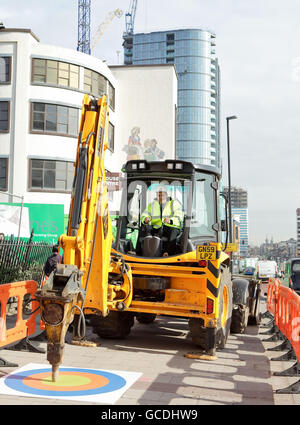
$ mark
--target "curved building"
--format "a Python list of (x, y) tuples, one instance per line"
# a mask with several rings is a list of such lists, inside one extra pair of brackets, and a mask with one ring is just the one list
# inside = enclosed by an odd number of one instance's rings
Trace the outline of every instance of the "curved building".
[(171, 63), (175, 65), (178, 77), (178, 99), (176, 149), (176, 154), (179, 159), (190, 161), (195, 164), (206, 164), (220, 167), (220, 74), (218, 61), (215, 55), (215, 35), (211, 32), (198, 29), (184, 29), (180, 30), (124, 35), (124, 65), (138, 65)]
[[(28, 29), (8, 29), (0, 27), (0, 232), (10, 235), (16, 233), (13, 229), (14, 225), (21, 222), (20, 218), (27, 207), (29, 216), (29, 233), (34, 226), (35, 235), (48, 234), (50, 240), (56, 239), (53, 229), (57, 228), (57, 234), (61, 231), (55, 223), (58, 216), (66, 224), (69, 211), (70, 196), (73, 179), (82, 104), (84, 94), (100, 97), (105, 93), (108, 98), (109, 111), (108, 148), (105, 157), (105, 163), (111, 210), (118, 210), (118, 180), (122, 166), (128, 158), (132, 134), (137, 128), (138, 136), (139, 158), (149, 151), (148, 145), (155, 145), (155, 154), (168, 158), (175, 158), (175, 128), (177, 93), (177, 78), (174, 65), (151, 65), (144, 67), (110, 67), (98, 58), (74, 50), (52, 45), (41, 44), (35, 34)], [(161, 93), (165, 93), (158, 108), (152, 108)], [(11, 231), (5, 223), (11, 223)], [(33, 209), (39, 210), (34, 216)]]
[[(109, 137), (111, 154), (114, 149), (114, 128), (115, 122), (114, 109), (116, 80), (106, 64), (94, 57), (62, 47), (40, 44), (39, 40), (30, 30), (10, 29), (0, 29), (0, 102), (1, 114), (0, 131), (1, 191), (14, 195), (23, 194), (25, 202), (54, 203), (64, 204), (68, 208), (73, 177), (80, 115), (84, 93), (100, 96), (108, 92), (110, 111)], [(2, 195), (1, 200), (13, 201)]]

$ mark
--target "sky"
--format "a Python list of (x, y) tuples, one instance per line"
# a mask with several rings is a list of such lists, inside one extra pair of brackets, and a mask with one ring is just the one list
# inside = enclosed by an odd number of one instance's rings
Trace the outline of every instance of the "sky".
[[(236, 115), (238, 119), (230, 122), (231, 185), (246, 189), (248, 193), (249, 223), (249, 240), (251, 245), (263, 243), (266, 237), (278, 241), (296, 238), (296, 210), (300, 205), (300, 142), (299, 138), (300, 128), (300, 0), (192, 0), (138, 0), (135, 27), (135, 33), (186, 28), (198, 28), (213, 31), (216, 35), (216, 52), (221, 67), (221, 142), (224, 184), (228, 183), (227, 166), (226, 116)], [(7, 28), (30, 28), (43, 44), (57, 45), (77, 49), (77, 0), (0, 0), (0, 19)], [(125, 30), (125, 15), (130, 5), (130, 0), (92, 0), (91, 33), (92, 45), (97, 40), (93, 54), (110, 65), (123, 64), (122, 34)], [(118, 8), (124, 11), (122, 18), (115, 17), (98, 41), (99, 27), (109, 14)]]

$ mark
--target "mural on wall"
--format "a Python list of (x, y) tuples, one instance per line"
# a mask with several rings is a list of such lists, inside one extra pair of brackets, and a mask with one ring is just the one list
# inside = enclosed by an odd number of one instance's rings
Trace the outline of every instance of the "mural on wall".
[(143, 143), (141, 143), (140, 132), (140, 127), (133, 127), (130, 134), (127, 145), (123, 146), (123, 150), (127, 155), (126, 161), (144, 159), (148, 161), (154, 161), (161, 160), (165, 157), (165, 152), (158, 148), (158, 143), (156, 139), (151, 139), (149, 138), (145, 139)]

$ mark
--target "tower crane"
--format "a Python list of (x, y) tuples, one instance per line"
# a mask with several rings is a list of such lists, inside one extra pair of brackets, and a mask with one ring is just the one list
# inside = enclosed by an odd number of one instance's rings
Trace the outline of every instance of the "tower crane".
[(104, 21), (100, 24), (92, 41), (91, 49), (92, 51), (95, 49), (96, 45), (103, 34), (114, 18), (115, 17), (121, 18), (123, 14), (123, 12), (121, 9), (117, 9), (115, 10), (110, 12), (106, 17)]
[(136, 13), (137, 5), (137, 0), (131, 0), (131, 2), (129, 10), (125, 15), (126, 29), (126, 34), (130, 35), (133, 34), (134, 30), (134, 25)]
[(91, 0), (78, 0), (78, 41), (77, 50), (87, 54), (91, 54), (90, 43), (90, 32), (91, 10)]
[(97, 30), (95, 35), (91, 41), (90, 37), (91, 11), (91, 0), (78, 0), (78, 41), (77, 50), (87, 54), (91, 54), (99, 40), (116, 15), (119, 19), (123, 14), (123, 10), (119, 9), (112, 11), (107, 15), (105, 19), (99, 26)]

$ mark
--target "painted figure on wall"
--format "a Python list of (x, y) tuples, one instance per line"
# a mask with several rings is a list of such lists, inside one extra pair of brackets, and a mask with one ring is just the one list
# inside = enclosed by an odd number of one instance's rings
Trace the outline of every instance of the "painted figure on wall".
[(133, 127), (127, 144), (123, 149), (127, 155), (127, 161), (131, 160), (135, 160), (144, 159), (148, 161), (156, 161), (161, 160), (165, 157), (165, 152), (158, 148), (158, 143), (156, 139), (150, 139), (149, 137), (147, 140), (146, 138), (142, 146), (140, 139), (140, 127)]
[(136, 160), (141, 159), (141, 144), (139, 135), (140, 133), (140, 127), (133, 127), (131, 131), (131, 134), (128, 140), (128, 144), (123, 149), (127, 154), (127, 161), (132, 160)]
[(157, 140), (155, 139), (146, 139), (144, 142), (144, 159), (148, 161), (155, 161), (164, 159), (165, 153), (157, 147)]

